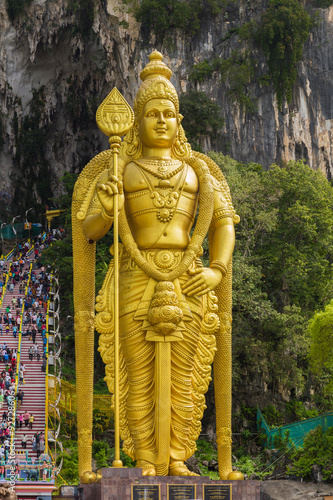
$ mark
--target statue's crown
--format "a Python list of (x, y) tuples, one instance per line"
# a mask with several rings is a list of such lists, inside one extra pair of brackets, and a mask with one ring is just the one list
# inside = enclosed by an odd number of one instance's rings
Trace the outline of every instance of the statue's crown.
[(149, 62), (141, 72), (140, 75), (141, 80), (144, 81), (148, 78), (154, 75), (159, 75), (163, 76), (169, 80), (172, 76), (172, 72), (163, 62), (163, 55), (155, 49), (149, 56)]
[(157, 98), (168, 99), (174, 103), (177, 113), (179, 112), (179, 105), (178, 96), (176, 91), (170, 80), (173, 72), (163, 62), (163, 55), (155, 50), (149, 55), (149, 62), (141, 72), (140, 77), (143, 82), (137, 93), (134, 104), (134, 110), (136, 118), (139, 119), (144, 106), (149, 100)]

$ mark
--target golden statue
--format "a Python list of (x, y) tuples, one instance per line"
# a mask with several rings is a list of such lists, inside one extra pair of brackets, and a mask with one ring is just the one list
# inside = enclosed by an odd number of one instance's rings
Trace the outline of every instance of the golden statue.
[[(73, 230), (74, 280), (79, 468), (81, 482), (91, 482), (96, 479), (91, 469), (93, 367), (94, 326), (99, 333), (99, 350), (106, 366), (106, 380), (111, 393), (115, 392), (114, 382), (115, 372), (119, 379), (119, 423), (124, 452), (135, 460), (145, 475), (193, 475), (184, 463), (195, 451), (205, 404), (205, 396), (211, 377), (211, 366), (215, 353), (214, 371), (219, 469), (221, 479), (241, 479), (241, 474), (231, 472), (231, 260), (234, 245), (234, 225), (239, 219), (232, 206), (229, 188), (218, 166), (206, 156), (191, 150), (182, 127), (177, 93), (170, 82), (171, 70), (162, 62), (163, 56), (155, 50), (140, 75), (143, 82), (134, 101), (134, 125), (130, 124), (130, 109), (126, 103), (120, 103), (117, 92), (105, 100), (103, 113), (119, 131), (124, 120), (129, 131), (122, 142), (113, 136), (114, 151), (121, 148), (117, 166), (110, 150), (98, 154), (85, 168), (76, 183), (73, 198)], [(117, 204), (118, 208), (120, 244), (116, 267), (112, 260), (96, 302), (96, 316), (94, 316), (94, 265), (95, 243), (111, 229)], [(119, 300), (119, 363), (115, 370), (114, 353), (114, 293)], [(203, 241), (209, 232), (210, 268), (204, 267), (200, 259)], [(114, 275), (119, 271), (119, 290)], [(104, 121), (97, 112), (98, 123)]]

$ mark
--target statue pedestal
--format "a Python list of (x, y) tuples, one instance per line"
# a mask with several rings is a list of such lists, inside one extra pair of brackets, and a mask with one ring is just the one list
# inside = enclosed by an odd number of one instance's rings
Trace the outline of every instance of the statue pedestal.
[[(89, 485), (79, 485), (79, 500), (156, 500), (167, 500), (169, 491), (169, 500), (179, 498), (193, 500), (208, 500), (212, 499), (217, 500), (260, 500), (261, 485), (259, 481), (227, 481), (211, 480), (206, 476), (195, 477), (191, 476), (156, 476), (154, 477), (142, 476), (142, 469), (138, 468), (102, 468), (102, 479), (97, 483)], [(172, 491), (172, 485), (187, 486), (195, 486), (195, 496), (180, 496), (176, 491)], [(214, 489), (214, 485), (223, 485), (221, 493)], [(147, 485), (147, 492), (144, 491), (144, 485)], [(209, 485), (209, 490), (205, 485)], [(192, 489), (188, 487), (188, 492)], [(204, 488), (206, 489), (204, 498)]]

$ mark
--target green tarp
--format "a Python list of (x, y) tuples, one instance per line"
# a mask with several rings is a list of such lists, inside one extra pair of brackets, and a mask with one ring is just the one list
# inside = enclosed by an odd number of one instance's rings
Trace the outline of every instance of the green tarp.
[[(10, 225), (10, 223), (3, 226), (0, 235), (0, 239), (2, 234), (3, 239), (16, 239), (16, 236), (11, 223)], [(24, 223), (18, 223), (13, 225), (17, 233), (17, 238), (19, 239), (26, 238), (26, 240), (29, 236), (29, 230), (25, 230), (24, 227)], [(37, 236), (38, 234), (42, 232), (42, 228), (40, 224), (32, 224), (32, 227), (30, 233), (31, 237)]]
[(284, 436), (289, 432), (289, 437), (296, 447), (302, 446), (304, 437), (312, 430), (320, 425), (325, 433), (329, 427), (333, 427), (333, 411), (325, 413), (319, 416), (272, 429), (268, 425), (259, 408), (257, 408), (257, 427), (267, 435), (266, 446), (268, 448), (274, 448), (274, 437), (279, 435)]

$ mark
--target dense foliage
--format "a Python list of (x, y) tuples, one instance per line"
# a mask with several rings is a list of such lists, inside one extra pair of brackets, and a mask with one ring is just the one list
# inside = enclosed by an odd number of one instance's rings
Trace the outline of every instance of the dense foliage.
[(278, 398), (301, 396), (309, 377), (308, 360), (307, 356), (310, 340), (306, 323), (316, 310), (329, 302), (333, 291), (332, 261), (333, 257), (333, 188), (322, 174), (312, 170), (302, 162), (291, 162), (283, 167), (273, 166), (266, 172), (257, 164), (242, 165), (219, 154), (211, 154), (212, 158), (222, 167), (230, 186), (235, 207), (242, 220), (236, 230), (236, 246), (234, 254), (233, 331), (234, 387), (256, 380), (263, 392), (265, 385), (271, 394)]
[(326, 8), (330, 7), (333, 3), (333, 0), (314, 0), (313, 2), (315, 7), (320, 8)]
[(297, 64), (301, 60), (304, 42), (308, 39), (310, 31), (313, 25), (313, 21), (299, 0), (270, 0), (267, 10), (262, 16), (262, 21), (257, 34), (257, 40), (260, 42), (262, 49), (266, 56), (270, 75), (273, 81), (274, 88), (277, 96), (278, 105), (281, 109), (284, 97), (290, 103), (292, 95), (292, 89), (297, 77)]
[(292, 463), (288, 468), (289, 473), (303, 478), (307, 480), (311, 480), (311, 475), (312, 467), (315, 465), (321, 468), (322, 477), (326, 481), (333, 481), (333, 427), (329, 428), (325, 433), (320, 425), (317, 428), (310, 432), (304, 440), (303, 447), (295, 450), (291, 453), (291, 459)]
[(67, 11), (68, 14), (74, 16), (75, 21), (73, 25), (73, 34), (79, 34), (84, 37), (88, 37), (91, 31), (94, 19), (94, 0), (69, 0)]
[(233, 102), (245, 107), (246, 109), (254, 111), (254, 102), (250, 94), (248, 87), (253, 79), (255, 72), (255, 62), (249, 50), (247, 51), (234, 50), (227, 59), (215, 58), (210, 61), (206, 60), (195, 65), (190, 72), (190, 80), (202, 82), (215, 72), (219, 73), (221, 82), (227, 83), (227, 92)]
[(194, 148), (200, 147), (200, 143), (203, 138), (216, 136), (225, 122), (221, 116), (221, 111), (217, 103), (208, 98), (204, 92), (193, 90), (192, 90), (180, 95), (179, 103), (180, 105), (180, 112), (185, 116), (182, 124), (186, 132), (187, 138)]
[(135, 0), (122, 0), (123, 4), (127, 10), (133, 14), (136, 20), (142, 24), (144, 36), (147, 41), (153, 36), (155, 37), (155, 45), (160, 45), (165, 40), (169, 41), (171, 36), (177, 29), (185, 36), (192, 36), (197, 33), (204, 17), (215, 15), (220, 12), (224, 6), (235, 0), (206, 0), (202, 1), (198, 0), (143, 0), (139, 2)]
[(319, 378), (323, 387), (323, 392), (328, 396), (333, 394), (333, 300), (326, 305), (324, 310), (316, 312), (309, 322), (309, 329), (311, 337), (311, 344), (309, 353), (311, 369)]

